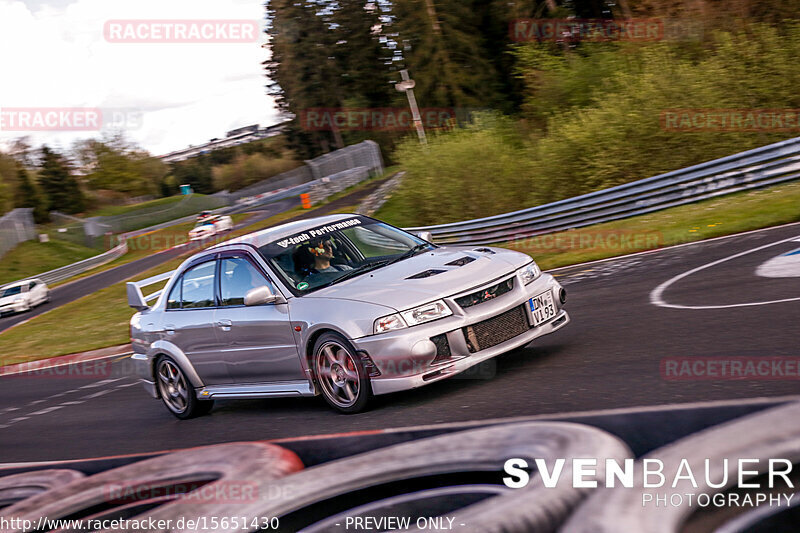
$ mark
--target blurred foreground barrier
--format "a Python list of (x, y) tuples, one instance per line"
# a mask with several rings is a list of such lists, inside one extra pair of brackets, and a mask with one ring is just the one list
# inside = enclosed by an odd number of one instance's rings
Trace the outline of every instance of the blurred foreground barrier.
[(788, 140), (641, 180), (563, 200), (518, 211), (467, 221), (406, 229), (413, 232), (430, 231), (436, 242), (442, 244), (488, 244), (507, 241), (630, 217), (728, 194), (767, 186), (800, 178), (800, 137)]
[[(28, 530), (203, 531), (271, 531), (313, 533), (361, 530), (382, 531), (462, 531), (466, 533), (604, 533), (679, 533), (741, 533), (745, 531), (796, 531), (795, 506), (687, 505), (685, 498), (714, 492), (717, 496), (782, 494), (782, 502), (798, 489), (781, 484), (767, 484), (800, 461), (800, 403), (779, 399), (620, 409), (559, 415), (555, 421), (540, 417), (447, 424), (282, 440), (274, 443), (230, 443), (183, 450), (67, 461), (0, 465), (0, 532)], [(164, 525), (87, 527), (89, 520), (118, 519), (161, 520)], [(660, 462), (664, 476), (653, 490), (642, 473), (644, 460)], [(51, 520), (70, 518), (84, 520), (83, 525), (34, 527), (43, 516)], [(667, 507), (646, 500), (648, 495), (670, 500), (673, 495), (684, 497), (682, 504)], [(508, 459), (528, 462), (526, 484), (518, 471), (507, 470)], [(742, 479), (736, 475), (737, 459), (749, 459)], [(704, 460), (711, 460), (711, 484), (705, 482)], [(760, 481), (762, 488), (754, 490), (735, 486)], [(682, 466), (696, 474), (698, 484), (691, 482)], [(29, 521), (29, 527), (8, 521), (15, 518)], [(798, 472), (785, 474), (797, 484)], [(608, 486), (609, 475), (617, 482)]]

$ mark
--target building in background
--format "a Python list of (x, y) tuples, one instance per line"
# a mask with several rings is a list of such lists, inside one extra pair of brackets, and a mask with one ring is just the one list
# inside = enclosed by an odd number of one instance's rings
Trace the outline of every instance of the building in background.
[(241, 127), (227, 132), (226, 137), (221, 139), (215, 138), (204, 144), (175, 151), (158, 157), (165, 163), (170, 163), (185, 160), (214, 150), (231, 147), (279, 135), (284, 131), (286, 124), (286, 120), (273, 125), (262, 128), (257, 124)]

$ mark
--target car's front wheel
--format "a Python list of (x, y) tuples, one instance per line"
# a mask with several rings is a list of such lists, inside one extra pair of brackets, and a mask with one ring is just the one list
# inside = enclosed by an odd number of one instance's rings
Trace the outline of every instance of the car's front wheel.
[(163, 356), (156, 363), (156, 380), (160, 396), (164, 404), (173, 415), (180, 419), (188, 419), (207, 414), (213, 406), (213, 400), (198, 400), (190, 383), (177, 363), (171, 357)]
[(315, 343), (313, 360), (315, 376), (323, 396), (328, 404), (335, 409), (343, 413), (350, 414), (360, 412), (366, 409), (372, 398), (372, 393), (370, 380), (361, 361), (352, 345), (341, 335), (334, 333), (324, 333)]

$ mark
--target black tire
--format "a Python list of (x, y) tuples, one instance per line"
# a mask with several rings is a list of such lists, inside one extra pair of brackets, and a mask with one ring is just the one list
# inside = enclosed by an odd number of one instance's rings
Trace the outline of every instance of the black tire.
[(75, 470), (63, 469), (50, 469), (22, 473), (0, 477), (0, 509), (47, 491), (61, 487), (86, 477), (83, 473)]
[[(456, 485), (457, 490), (482, 481), (479, 473), (501, 472), (508, 458), (525, 458), (533, 468), (535, 459), (542, 459), (550, 466), (559, 458), (566, 461), (556, 487), (545, 487), (536, 475), (525, 488), (509, 489), (501, 485), (502, 494), (453, 510), (453, 499), (444, 499), (444, 509), (427, 508), (422, 516), (447, 516), (463, 526), (453, 527), (455, 531), (466, 533), (554, 533), (588, 494), (596, 489), (573, 488), (572, 458), (597, 458), (596, 474), (592, 478), (601, 484), (605, 476), (605, 459), (620, 460), (632, 457), (632, 453), (620, 439), (592, 426), (560, 422), (523, 422), (454, 432), (385, 447), (317, 465), (286, 478), (273, 481), (258, 492), (269, 490), (277, 497), (262, 500), (246, 510), (256, 516), (280, 516), (282, 531), (297, 531), (307, 527), (312, 531), (345, 531), (346, 527), (332, 528), (310, 526), (309, 510), (323, 510), (316, 516), (344, 512), (351, 517), (357, 516), (367, 504), (370, 516), (399, 516), (392, 494), (374, 487), (394, 485), (396, 491), (409, 492), (405, 487), (414, 486), (415, 479), (461, 473), (464, 477)], [(426, 495), (417, 488), (408, 498), (416, 498), (418, 505)], [(432, 482), (430, 486), (452, 486), (442, 477), (444, 485)], [(334, 499), (342, 505), (326, 505)], [(437, 499), (436, 493), (428, 491), (427, 495)], [(417, 531), (412, 518), (410, 530)], [(646, 531), (617, 529), (615, 533), (622, 531)]]
[(339, 333), (329, 332), (320, 336), (315, 343), (312, 359), (312, 366), (315, 378), (324, 399), (334, 409), (345, 414), (352, 414), (361, 412), (367, 409), (373, 398), (370, 379), (360, 358), (350, 342)]
[[(686, 500), (691, 493), (696, 497), (703, 493), (713, 495), (727, 491), (736, 491), (738, 480), (736, 466), (738, 458), (760, 459), (760, 463), (747, 466), (765, 476), (769, 458), (787, 459), (794, 464), (800, 463), (800, 425), (787, 422), (800, 419), (800, 402), (792, 402), (780, 406), (756, 412), (694, 433), (650, 452), (634, 464), (634, 487), (618, 486), (595, 492), (570, 518), (561, 531), (565, 533), (615, 533), (621, 531), (646, 531), (652, 533), (672, 533), (681, 529), (698, 506), (687, 504)], [(644, 486), (643, 461), (646, 457), (661, 460), (665, 472), (678, 472), (682, 461), (688, 461), (688, 467), (697, 477), (696, 483), (690, 483), (684, 478), (655, 491)], [(740, 513), (752, 510), (746, 506), (738, 507), (731, 505), (718, 507), (711, 505), (702, 511), (706, 520), (724, 515), (724, 521), (730, 520)], [(715, 465), (715, 482), (720, 483), (722, 478), (719, 467), (724, 459), (730, 459), (729, 475), (722, 487), (709, 486), (707, 478), (697, 473), (703, 472), (707, 464)], [(681, 495), (683, 504), (657, 507), (654, 503), (643, 504), (643, 494), (662, 493), (670, 502), (675, 494)], [(775, 492), (793, 492), (797, 489), (778, 488), (783, 482), (777, 481)], [(757, 508), (767, 509), (766, 504)]]
[(162, 402), (170, 413), (182, 420), (189, 419), (208, 414), (213, 407), (213, 400), (198, 400), (191, 384), (178, 364), (170, 356), (162, 356), (156, 361), (155, 376), (156, 385)]

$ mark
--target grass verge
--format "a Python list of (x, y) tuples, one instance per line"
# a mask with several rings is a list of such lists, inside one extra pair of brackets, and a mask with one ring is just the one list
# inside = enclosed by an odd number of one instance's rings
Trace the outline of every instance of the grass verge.
[(97, 255), (99, 250), (91, 248), (67, 241), (53, 239), (48, 242), (42, 243), (37, 240), (27, 241), (19, 244), (3, 256), (0, 262), (0, 285), (52, 270)]
[(166, 207), (179, 202), (186, 197), (182, 195), (174, 195), (134, 204), (122, 205), (108, 205), (91, 211), (84, 214), (85, 217), (104, 216), (109, 216), (120, 215), (146, 208), (161, 206)]

